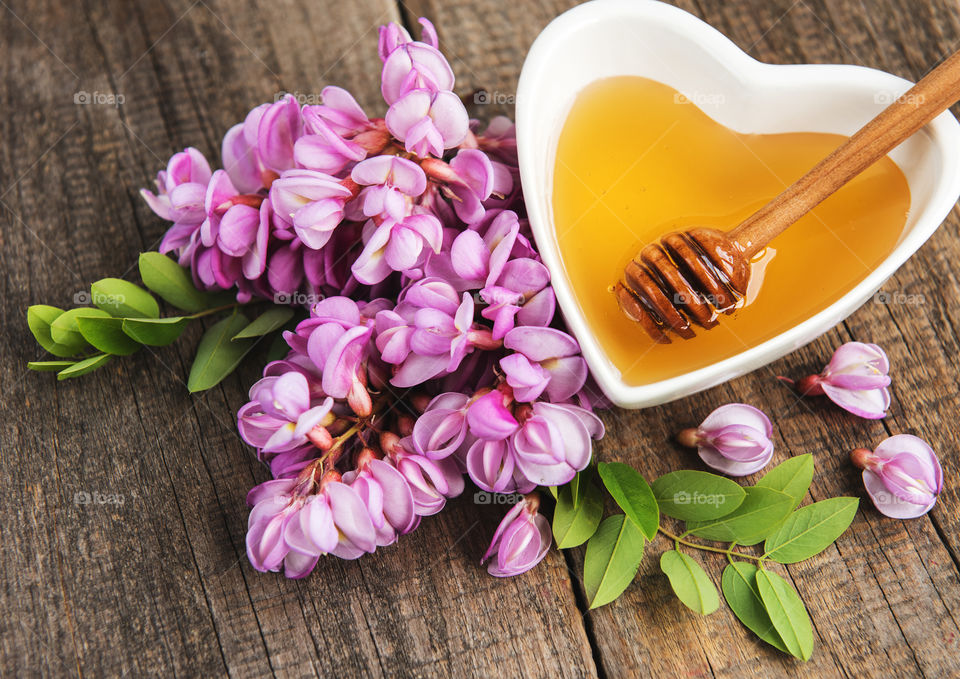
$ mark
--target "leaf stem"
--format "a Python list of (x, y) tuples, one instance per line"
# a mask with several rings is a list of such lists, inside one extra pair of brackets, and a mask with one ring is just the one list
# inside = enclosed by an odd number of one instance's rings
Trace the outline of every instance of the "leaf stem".
[(729, 560), (734, 556), (741, 558), (754, 560), (762, 563), (764, 557), (758, 557), (728, 548), (712, 547), (695, 543), (682, 539), (682, 536), (678, 536), (671, 533), (659, 525), (657, 530), (672, 540), (678, 545), (682, 544), (688, 547), (711, 552), (725, 554)]

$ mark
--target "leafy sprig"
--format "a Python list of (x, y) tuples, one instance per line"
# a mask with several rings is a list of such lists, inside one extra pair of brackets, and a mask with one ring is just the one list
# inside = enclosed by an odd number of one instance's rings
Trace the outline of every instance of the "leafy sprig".
[[(140, 275), (145, 288), (122, 279), (105, 278), (92, 283), (89, 292), (80, 293), (80, 300), (93, 305), (64, 310), (50, 305), (34, 305), (27, 309), (27, 323), (37, 342), (44, 350), (58, 359), (28, 362), (28, 368), (39, 371), (55, 371), (60, 381), (89, 373), (107, 364), (113, 357), (133, 354), (144, 346), (166, 346), (177, 340), (192, 321), (218, 314), (226, 315), (206, 331), (200, 340), (187, 383), (190, 392), (199, 392), (215, 386), (233, 371), (262, 336), (279, 335), (280, 330), (289, 327), (296, 314), (293, 308), (278, 305), (268, 309), (251, 322), (240, 310), (245, 305), (237, 303), (230, 293), (210, 293), (196, 288), (188, 272), (169, 257), (157, 252), (141, 253), (138, 262)], [(157, 297), (184, 314), (161, 317)], [(286, 354), (286, 343), (275, 343), (269, 354)], [(263, 299), (250, 304), (264, 304)]]
[[(799, 507), (812, 481), (814, 466), (811, 454), (791, 458), (768, 472), (754, 486), (744, 487), (730, 479), (706, 472), (689, 470), (667, 473), (650, 484), (631, 466), (616, 462), (585, 468), (571, 483), (557, 490), (553, 525), (558, 547), (571, 548), (586, 542), (583, 581), (591, 610), (615, 600), (631, 583), (639, 569), (645, 546), (660, 534), (674, 544), (660, 556), (660, 567), (680, 601), (692, 610), (706, 616), (720, 608), (720, 595), (705, 569), (686, 551), (706, 551), (725, 555), (728, 563), (721, 576), (721, 592), (733, 614), (763, 641), (804, 661), (810, 658), (813, 648), (813, 634), (809, 615), (798, 593), (788, 581), (766, 568), (769, 562), (789, 564), (811, 558), (833, 544), (852, 522), (860, 502), (854, 497), (835, 497)], [(603, 496), (596, 475), (623, 513), (603, 518)], [(664, 516), (682, 523), (684, 529), (674, 531), (662, 521)], [(752, 554), (737, 548), (762, 544), (763, 548)]]

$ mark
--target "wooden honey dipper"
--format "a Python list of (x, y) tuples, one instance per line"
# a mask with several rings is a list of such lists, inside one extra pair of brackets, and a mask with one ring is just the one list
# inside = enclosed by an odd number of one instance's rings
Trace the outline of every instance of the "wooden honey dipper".
[(670, 342), (669, 330), (686, 339), (694, 336), (692, 322), (707, 329), (716, 326), (719, 313), (731, 313), (746, 293), (751, 273), (751, 259), (781, 233), (824, 200), (960, 99), (960, 54), (958, 50), (792, 185), (733, 229), (727, 232), (705, 227), (667, 234), (659, 242), (646, 245), (624, 269), (623, 277), (613, 288), (621, 311), (641, 325), (657, 342)]

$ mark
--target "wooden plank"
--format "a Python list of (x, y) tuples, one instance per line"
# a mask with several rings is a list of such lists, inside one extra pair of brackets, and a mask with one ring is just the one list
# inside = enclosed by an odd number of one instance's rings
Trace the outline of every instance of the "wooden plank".
[[(884, 288), (890, 292), (923, 295), (921, 304), (869, 304), (818, 341), (769, 367), (695, 397), (639, 412), (612, 411), (605, 416), (609, 433), (597, 451), (601, 459), (629, 461), (650, 478), (670, 470), (696, 465), (698, 459), (669, 441), (676, 429), (693, 424), (722, 403), (738, 401), (761, 405), (777, 423), (777, 460), (812, 451), (818, 470), (811, 493), (814, 500), (844, 494), (863, 497), (863, 508), (849, 532), (832, 549), (808, 562), (776, 570), (791, 579), (811, 608), (819, 647), (807, 666), (786, 658), (753, 638), (726, 608), (705, 619), (689, 612), (673, 598), (657, 565), (659, 553), (668, 546), (661, 538), (649, 549), (636, 582), (617, 603), (585, 615), (602, 671), (608, 676), (759, 676), (934, 676), (950, 674), (960, 658), (957, 616), (959, 498), (949, 482), (957, 466), (957, 428), (949, 425), (958, 410), (958, 281), (952, 265), (960, 255), (958, 220), (955, 212), (936, 236)], [(841, 1), (724, 2), (706, 1), (677, 3), (720, 29), (756, 58), (776, 63), (841, 62), (869, 65), (917, 79), (956, 45), (960, 29), (955, 3), (943, 1), (862, 3)], [(508, 113), (524, 51), (548, 19), (574, 2), (514, 3), (424, 0), (407, 3), (409, 15), (426, 14), (438, 25), (444, 48), (457, 54), (462, 93), (482, 88), (499, 94), (505, 106), (474, 107), (473, 114), (486, 116), (488, 108)], [(872, 508), (845, 454), (855, 446), (874, 445), (890, 433), (914, 432), (928, 439), (941, 454), (948, 483), (936, 509), (926, 518), (905, 522), (885, 519)], [(894, 366), (893, 415), (882, 423), (857, 420), (820, 399), (801, 402), (774, 378), (779, 374), (799, 376), (819, 370), (837, 345), (852, 339), (876, 342), (887, 348)], [(703, 558), (718, 585), (724, 558)], [(582, 551), (574, 555), (571, 566), (581, 568)]]
[[(3, 12), (3, 162), (0, 167), (2, 294), (0, 318), (10, 334), (0, 347), (3, 429), (0, 459), (8, 470), (0, 481), (8, 521), (0, 522), (4, 543), (0, 597), (0, 674), (54, 676), (394, 676), (522, 674), (577, 677), (593, 674), (593, 663), (562, 557), (553, 554), (537, 572), (509, 582), (493, 581), (477, 563), (501, 513), (492, 507), (476, 511), (468, 496), (394, 547), (355, 563), (329, 558), (302, 583), (254, 572), (244, 556), (245, 492), (268, 475), (235, 433), (234, 415), (259, 371), (255, 364), (202, 397), (190, 397), (183, 386), (198, 329), (179, 346), (120, 360), (81, 381), (60, 383), (24, 369), (39, 354), (23, 321), (29, 303), (73, 304), (73, 295), (98, 277), (131, 271), (138, 252), (155, 245), (164, 227), (137, 197), (172, 152), (192, 144), (214, 159), (219, 137), (253, 105), (288, 90), (311, 98), (327, 83), (347, 85), (365, 105), (379, 111), (376, 27), (398, 16), (396, 5), (385, 0), (344, 3), (289, 0), (262, 6), (234, 1), (131, 3), (119, 1), (103, 4), (15, 3)], [(121, 106), (75, 105), (72, 97), (79, 91), (125, 97)]]

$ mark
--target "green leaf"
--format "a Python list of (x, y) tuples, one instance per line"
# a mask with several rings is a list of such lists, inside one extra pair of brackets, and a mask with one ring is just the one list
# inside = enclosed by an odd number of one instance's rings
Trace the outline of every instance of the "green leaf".
[(721, 476), (701, 471), (686, 470), (669, 473), (660, 477), (651, 485), (661, 513), (682, 520), (709, 520), (731, 513), (742, 503), (745, 497), (745, 490), (738, 484)]
[(69, 357), (78, 353), (70, 347), (64, 346), (54, 341), (51, 335), (51, 323), (64, 313), (60, 308), (47, 305), (32, 305), (27, 310), (27, 324), (39, 345), (50, 354), (60, 357)]
[(208, 295), (195, 287), (189, 273), (175, 261), (169, 257), (158, 252), (146, 252), (139, 255), (139, 269), (144, 285), (174, 307), (187, 312), (198, 312), (212, 306)]
[(576, 473), (574, 477), (568, 484), (570, 488), (574, 505), (578, 505), (584, 498), (588, 490), (592, 485), (592, 481), (596, 472), (596, 468), (590, 464), (582, 470)]
[(295, 310), (289, 307), (276, 307), (266, 311), (232, 338), (234, 340), (258, 337), (274, 332), (283, 326), (288, 320), (294, 316)]
[(58, 372), (57, 379), (63, 380), (80, 376), (96, 370), (106, 364), (112, 357), (107, 354), (101, 354), (80, 361)]
[(33, 361), (27, 363), (27, 367), (32, 370), (39, 371), (59, 371), (75, 364), (75, 361)]
[(644, 538), (638, 527), (623, 515), (617, 515), (606, 518), (587, 545), (584, 563), (584, 584), (590, 609), (597, 608), (613, 601), (629, 586), (636, 574), (643, 554)]
[(800, 504), (812, 481), (814, 470), (814, 463), (812, 454), (804, 454), (789, 459), (773, 468), (758, 481), (755, 486), (770, 488), (790, 495), (794, 499), (791, 509), (795, 509)]
[(231, 341), (234, 336), (250, 322), (241, 314), (232, 314), (209, 328), (201, 339), (188, 379), (188, 390), (193, 393), (211, 388), (220, 382), (235, 369), (255, 341), (250, 339)]
[(190, 319), (183, 317), (168, 317), (156, 319), (123, 319), (122, 328), (123, 332), (138, 343), (153, 346), (166, 346), (177, 340), (188, 324)]
[(575, 503), (573, 496), (573, 490), (570, 484), (561, 487), (558, 492), (557, 503), (553, 518), (553, 533), (558, 547), (564, 549), (577, 546), (585, 542), (594, 535), (602, 517), (603, 505), (601, 492), (593, 483), (583, 485), (582, 497), (579, 503)]
[(754, 564), (737, 561), (732, 563), (725, 568), (722, 575), (721, 586), (727, 604), (739, 620), (749, 629), (761, 639), (784, 653), (790, 653), (775, 628), (765, 608), (757, 588), (756, 579), (757, 568)]
[(87, 316), (94, 317), (100, 315), (110, 317), (107, 313), (98, 309), (87, 307), (81, 307), (68, 310), (57, 317), (50, 325), (51, 338), (60, 345), (71, 348), (74, 354), (79, 353), (90, 345), (80, 332), (77, 320), (80, 316)]
[(650, 542), (655, 538), (659, 525), (659, 508), (654, 493), (642, 475), (631, 466), (623, 463), (614, 462), (612, 463), (600, 463), (598, 467), (600, 476), (607, 490), (627, 516), (638, 526)]
[(764, 546), (766, 556), (775, 561), (786, 564), (795, 563), (809, 558), (821, 552), (834, 542), (849, 526), (857, 511), (859, 499), (851, 497), (836, 497), (814, 503), (796, 510), (789, 516), (779, 529), (767, 538)]
[(719, 598), (716, 588), (703, 569), (694, 559), (687, 555), (674, 550), (668, 550), (663, 553), (660, 560), (660, 568), (667, 576), (674, 592), (683, 604), (695, 612), (706, 616), (719, 608)]
[(744, 501), (731, 513), (717, 519), (706, 521), (689, 522), (687, 528), (690, 533), (702, 538), (724, 542), (737, 542), (744, 545), (752, 545), (761, 541), (783, 521), (791, 511), (792, 499), (788, 494), (768, 488), (758, 487), (747, 487)]
[(813, 635), (811, 623), (803, 602), (790, 584), (777, 574), (764, 570), (758, 570), (756, 574), (757, 588), (765, 609), (779, 635), (787, 648), (789, 653), (805, 661), (811, 657), (813, 646)]
[(115, 278), (105, 278), (95, 282), (91, 286), (91, 294), (93, 305), (108, 312), (111, 316), (123, 318), (159, 318), (159, 307), (155, 298), (139, 286), (124, 280)]
[(104, 317), (80, 315), (76, 320), (80, 333), (86, 341), (101, 352), (116, 355), (129, 355), (140, 349), (140, 344), (134, 341), (123, 332), (123, 319), (110, 317), (108, 313), (100, 311)]

